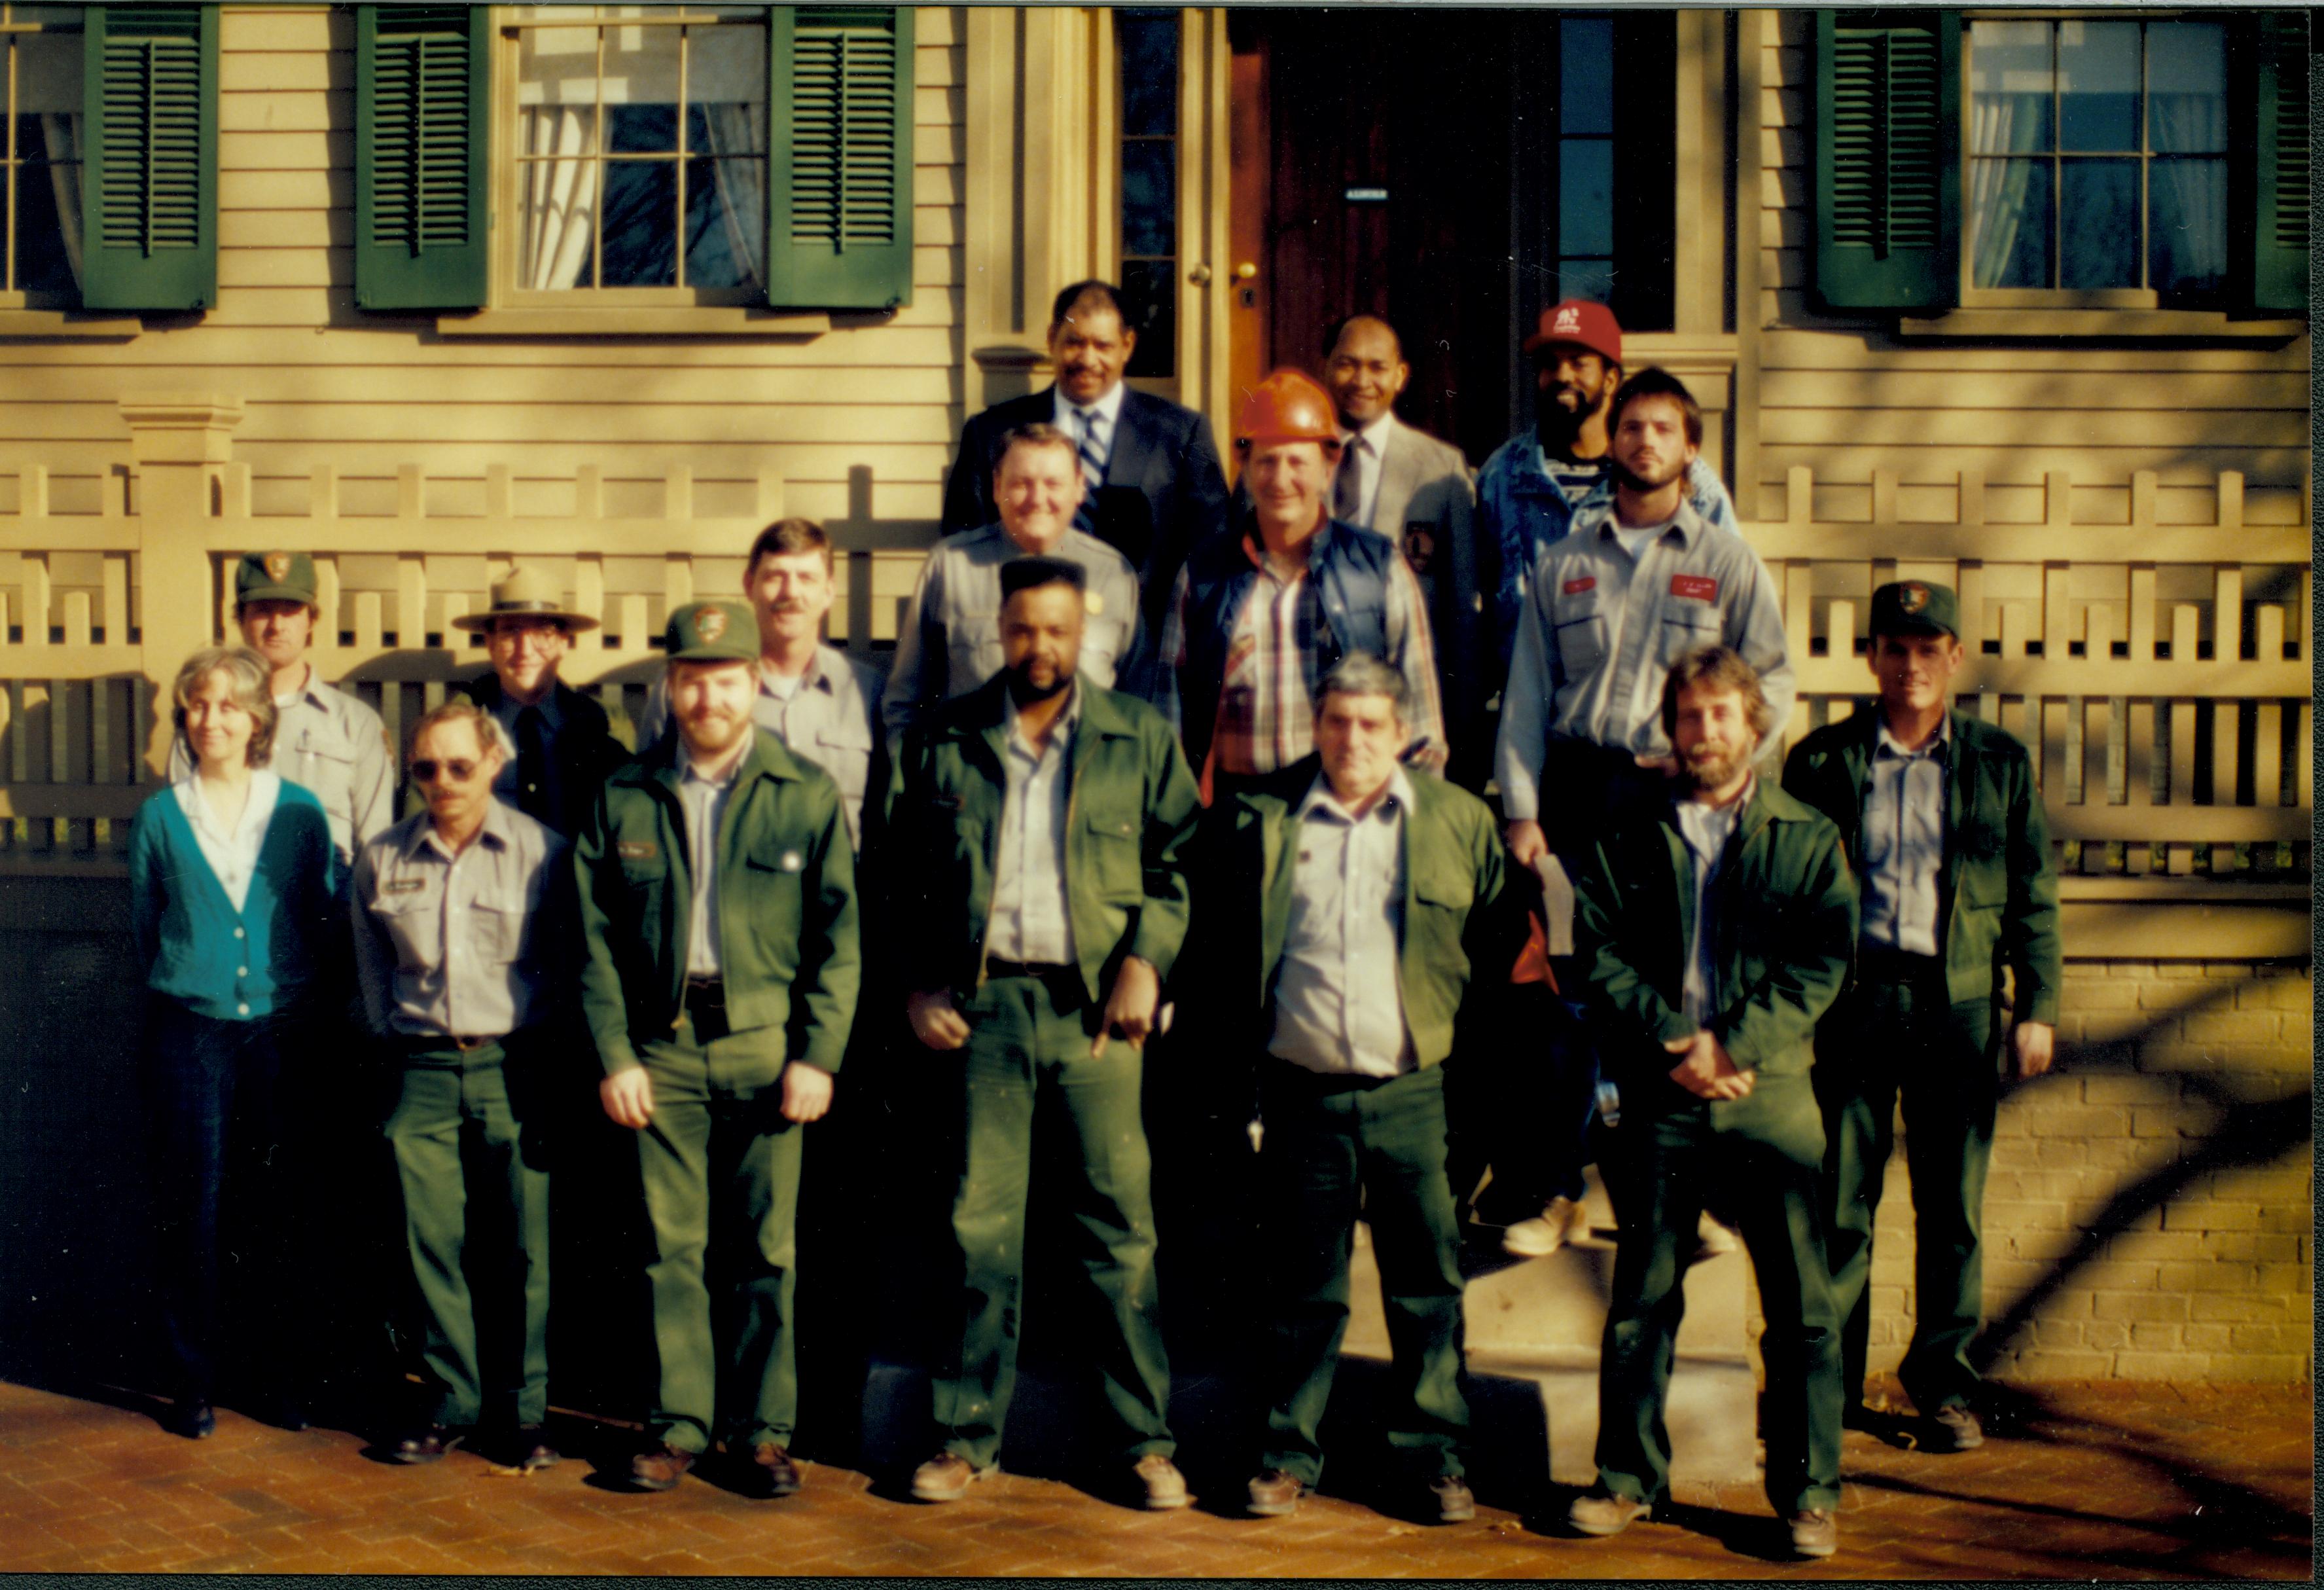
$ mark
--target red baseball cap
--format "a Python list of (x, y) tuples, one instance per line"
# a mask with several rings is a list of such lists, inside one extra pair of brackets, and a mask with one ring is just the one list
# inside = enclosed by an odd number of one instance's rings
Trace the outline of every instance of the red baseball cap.
[(1621, 365), (1621, 328), (1609, 309), (1600, 303), (1580, 300), (1565, 300), (1542, 312), (1536, 332), (1526, 339), (1522, 350), (1529, 355), (1545, 346), (1561, 344), (1577, 347), (1596, 353), (1611, 365)]

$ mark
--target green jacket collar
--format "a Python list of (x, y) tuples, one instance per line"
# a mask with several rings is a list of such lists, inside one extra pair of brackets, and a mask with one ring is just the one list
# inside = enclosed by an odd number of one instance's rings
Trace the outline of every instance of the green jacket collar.
[[(1950, 907), (1955, 884), (1956, 847), (1953, 840), (1968, 822), (1980, 771), (1978, 721), (1957, 708), (1949, 710), (1947, 727), (1950, 742), (1945, 778), (1946, 805), (1943, 847), (1938, 878), (1941, 920), (1950, 922)], [(1851, 862), (1861, 866), (1861, 825), (1864, 797), (1882, 719), (1877, 702), (1849, 720), (1857, 732), (1849, 735), (1843, 749), (1849, 785), (1856, 793), (1842, 836)]]
[[(763, 730), (753, 729), (752, 742), (734, 774), (737, 790), (757, 777), (799, 782), (807, 777), (804, 768), (780, 739)], [(650, 778), (675, 797), (683, 775), (683, 734), (673, 732), (663, 735), (648, 753), (632, 764), (641, 779)]]

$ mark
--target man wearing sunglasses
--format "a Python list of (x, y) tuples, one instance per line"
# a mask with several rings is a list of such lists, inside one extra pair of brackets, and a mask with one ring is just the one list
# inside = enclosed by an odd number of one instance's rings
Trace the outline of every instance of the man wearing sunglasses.
[[(505, 734), (483, 707), (454, 698), (422, 716), (413, 733), (410, 774), (426, 806), (363, 847), (353, 884), (355, 961), (366, 1013), (399, 1076), (398, 1095), (384, 1127), (401, 1187), (404, 1237), (427, 1319), (423, 1360), (433, 1404), (389, 1450), (398, 1463), (432, 1464), (482, 1426), (497, 1458), (530, 1472), (559, 1461), (546, 1436), (549, 1186), (541, 1107), (547, 1068), (570, 1046), (558, 1040), (557, 994), (569, 979), (570, 879), (564, 841), (542, 824), (493, 798), (493, 783), (509, 761)], [(520, 1342), (479, 1344), (478, 1317), (515, 1325)]]
[(831, 774), (753, 724), (760, 640), (752, 608), (738, 601), (699, 601), (675, 609), (665, 628), (667, 702), (677, 731), (609, 778), (575, 847), (584, 943), (581, 1003), (604, 1071), (599, 1097), (608, 1118), (633, 1132), (655, 1253), (649, 1272), (659, 1374), (647, 1449), (635, 1455), (629, 1480), (640, 1491), (669, 1490), (723, 1437), (732, 1487), (759, 1498), (795, 1493), (801, 1479), (788, 1450), (799, 1409), (794, 1311), (798, 1193), (805, 1126), (827, 1112), (854, 1014), (860, 975), (857, 901), (844, 793)]

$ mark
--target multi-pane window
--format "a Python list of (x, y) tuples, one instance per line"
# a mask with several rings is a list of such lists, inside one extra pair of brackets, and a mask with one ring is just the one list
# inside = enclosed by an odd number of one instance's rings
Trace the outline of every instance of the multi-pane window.
[[(1558, 299), (1577, 298), (1609, 304), (1623, 326), (1634, 330), (1669, 330), (1674, 312), (1674, 226), (1669, 188), (1674, 159), (1675, 22), (1664, 11), (1619, 14), (1559, 13), (1546, 23), (1554, 48), (1554, 72), (1525, 87), (1521, 114), (1537, 118), (1547, 145), (1532, 145), (1533, 131), (1519, 129), (1519, 147), (1536, 147), (1545, 165), (1542, 188), (1555, 196), (1541, 217), (1540, 255), (1521, 258), (1526, 317)], [(1542, 276), (1532, 275), (1536, 256)]]
[(2200, 20), (1973, 20), (1969, 29), (1969, 240), (1971, 285), (1993, 289), (2141, 290), (2185, 300), (2215, 297), (2227, 275), (2228, 115), (2226, 24)]
[(516, 10), (515, 284), (520, 292), (601, 288), (695, 289), (709, 301), (764, 296), (767, 270), (768, 40), (763, 7), (524, 6)]
[(1614, 119), (1613, 23), (1611, 17), (1563, 17), (1559, 21), (1558, 177), (1558, 281), (1554, 298), (1608, 302), (1615, 278), (1612, 213), (1614, 191)]
[(17, 301), (76, 300), (81, 279), (81, 176), (83, 45), (79, 6), (0, 5), (0, 97), (5, 105), (4, 190), (5, 228), (0, 235), (0, 291), (24, 296)]
[(1167, 377), (1174, 374), (1176, 336), (1177, 111), (1181, 19), (1176, 10), (1138, 8), (1114, 13), (1115, 37), (1120, 67), (1120, 282), (1137, 323), (1138, 344), (1126, 373), (1132, 376)]

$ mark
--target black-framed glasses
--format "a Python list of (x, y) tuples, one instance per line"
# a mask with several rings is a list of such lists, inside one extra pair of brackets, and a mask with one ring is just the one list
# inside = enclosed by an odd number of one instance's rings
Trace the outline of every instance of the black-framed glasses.
[(440, 762), (431, 759), (418, 760), (411, 764), (410, 771), (414, 781), (424, 784), (437, 781), (439, 772), (449, 781), (462, 784), (474, 776), (480, 765), (478, 762), (467, 759), (452, 758)]

